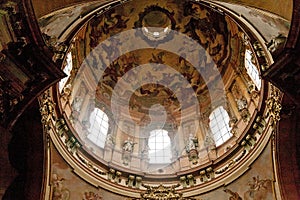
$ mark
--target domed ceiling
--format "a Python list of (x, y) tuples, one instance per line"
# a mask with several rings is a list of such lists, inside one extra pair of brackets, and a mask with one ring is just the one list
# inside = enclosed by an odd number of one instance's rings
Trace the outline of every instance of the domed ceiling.
[[(129, 102), (130, 111), (135, 111), (143, 113), (147, 113), (150, 107), (155, 104), (162, 104), (168, 113), (173, 113), (201, 101), (205, 105), (210, 105), (210, 97), (217, 98), (223, 95), (220, 76), (225, 70), (229, 63), (236, 63), (240, 60), (238, 52), (231, 52), (229, 43), (235, 43), (235, 50), (240, 45), (239, 30), (237, 26), (230, 18), (203, 6), (189, 2), (152, 2), (146, 1), (142, 3), (133, 1), (111, 9), (102, 15), (93, 18), (86, 26), (84, 30), (85, 51), (83, 56), (87, 55), (86, 63), (90, 66), (94, 67), (93, 72), (103, 73), (95, 78), (98, 79), (97, 97), (104, 101), (108, 98), (106, 105), (110, 106), (113, 89), (120, 88), (120, 93), (115, 92), (121, 104)], [(215, 87), (219, 87), (222, 92), (216, 92)], [(209, 94), (208, 87), (212, 89)], [(203, 105), (200, 109), (205, 109)]]
[[(201, 183), (222, 175), (229, 167), (237, 163), (249, 153), (262, 135), (252, 123), (258, 123), (264, 128), (265, 121), (258, 116), (266, 107), (262, 97), (269, 95), (269, 86), (260, 80), (260, 66), (269, 66), (272, 60), (262, 36), (257, 33), (254, 28), (226, 8), (211, 3), (173, 0), (165, 1), (144, 1), (133, 1), (112, 2), (102, 6), (100, 2), (74, 6), (73, 10), (65, 10), (59, 15), (49, 15), (40, 20), (41, 28), (45, 35), (47, 43), (59, 52), (67, 49), (62, 65), (67, 77), (61, 80), (57, 86), (57, 102), (59, 113), (55, 123), (58, 134), (72, 153), (76, 148), (75, 158), (103, 176), (105, 170), (109, 179), (111, 171), (139, 176), (150, 183), (161, 181), (173, 183), (186, 176), (201, 176)], [(51, 22), (57, 21), (62, 16), (71, 21), (68, 29), (61, 32)], [(273, 25), (282, 21), (276, 21), (265, 26), (273, 31), (269, 35), (277, 33)], [(255, 19), (259, 24), (266, 20), (261, 13)], [(53, 59), (61, 59), (59, 54), (55, 54)], [(96, 163), (93, 168), (88, 160)], [(86, 16), (82, 13), (91, 13)]]
[[(70, 53), (73, 69), (68, 72), (70, 76), (65, 84), (60, 86), (64, 106), (66, 94), (72, 93), (69, 99), (70, 111), (65, 111), (85, 149), (102, 162), (109, 163), (113, 166), (148, 174), (172, 174), (200, 166), (210, 161), (209, 149), (217, 147), (222, 149), (213, 157), (218, 158), (234, 145), (238, 135), (243, 135), (243, 130), (247, 125), (258, 104), (258, 98), (251, 103), (249, 90), (250, 86), (259, 93), (260, 87), (254, 85), (245, 67), (245, 50), (252, 51), (247, 41), (247, 36), (239, 27), (230, 16), (224, 15), (223, 11), (199, 3), (180, 1), (130, 1), (120, 5), (112, 7), (105, 12), (99, 12), (82, 27), (73, 38)], [(151, 149), (156, 145), (150, 144), (151, 132), (156, 130), (166, 131), (167, 135), (155, 140), (164, 140), (166, 136), (170, 142), (165, 144), (157, 143), (168, 149), (169, 153), (161, 149)], [(166, 156), (160, 156), (168, 161), (151, 162), (149, 151), (157, 151)], [(95, 122), (96, 109), (101, 110), (107, 118)], [(236, 126), (243, 127), (236, 136), (232, 138)], [(129, 141), (131, 146), (128, 156), (124, 148)], [(95, 129), (106, 134), (92, 136)], [(211, 131), (211, 127), (214, 119), (218, 125)], [(197, 151), (190, 153), (189, 144)], [(251, 62), (254, 67), (257, 61), (253, 57)], [(107, 148), (111, 150), (111, 155), (107, 153)], [(70, 59), (66, 65), (70, 67)], [(154, 132), (157, 135), (165, 133)], [(108, 121), (108, 125), (101, 126)], [(103, 141), (98, 137), (104, 137)]]
[[(288, 23), (282, 19), (252, 8), (229, 4), (221, 4), (203, 1), (143, 1), (133, 1), (93, 2), (81, 4), (52, 13), (40, 19), (40, 26), (46, 42), (54, 51), (53, 60), (60, 65), (67, 76), (42, 97), (46, 103), (41, 105), (42, 109), (55, 106), (52, 125), (46, 125), (53, 141), (60, 153), (77, 174), (89, 183), (120, 193), (126, 190), (126, 195), (138, 198), (142, 189), (150, 187), (159, 188), (158, 183), (167, 185), (188, 196), (208, 191), (233, 181), (241, 176), (262, 151), (267, 142), (272, 130), (268, 127), (278, 115), (274, 109), (281, 93), (270, 84), (261, 81), (260, 72), (273, 63), (272, 56), (278, 54), (288, 32)], [(48, 101), (49, 96), (55, 104)]]

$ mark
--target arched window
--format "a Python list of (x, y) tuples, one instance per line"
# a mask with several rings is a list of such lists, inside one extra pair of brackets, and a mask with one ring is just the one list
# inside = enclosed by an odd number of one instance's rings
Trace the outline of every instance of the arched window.
[(89, 140), (90, 140), (98, 146), (102, 148), (104, 148), (109, 125), (108, 122), (108, 117), (103, 111), (98, 108), (95, 108), (91, 114), (90, 117), (90, 125), (91, 125), (88, 131), (89, 131), (90, 134), (87, 136)]
[(251, 51), (247, 49), (245, 53), (245, 65), (247, 72), (249, 75), (251, 79), (254, 83), (258, 89), (259, 91), (261, 87), (261, 80), (259, 76), (259, 73), (257, 68), (252, 62), (252, 53)]
[(210, 120), (209, 124), (212, 134), (212, 136), (215, 142), (216, 146), (218, 146), (222, 144), (229, 139), (232, 135), (230, 131), (229, 122), (229, 116), (227, 112), (223, 107), (224, 106), (219, 106), (211, 113), (209, 117)]
[(157, 129), (152, 131), (151, 130), (150, 135), (148, 140), (149, 154), (149, 163), (158, 163), (156, 164), (165, 163), (170, 163), (171, 161), (171, 145), (170, 138), (167, 131), (162, 129)]
[(64, 87), (67, 81), (70, 76), (73, 65), (72, 58), (72, 54), (70, 51), (67, 55), (66, 60), (65, 66), (64, 66), (63, 70), (66, 75), (68, 76), (60, 80), (59, 85), (59, 91), (62, 92), (62, 90)]

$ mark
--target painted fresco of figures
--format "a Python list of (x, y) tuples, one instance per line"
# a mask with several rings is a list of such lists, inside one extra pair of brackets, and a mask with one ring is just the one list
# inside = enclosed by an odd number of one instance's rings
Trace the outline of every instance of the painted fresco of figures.
[(226, 189), (223, 191), (231, 195), (229, 198), (229, 200), (242, 200), (242, 199), (237, 192), (234, 192), (229, 189)]
[[(219, 63), (223, 62), (226, 56), (227, 52), (226, 48), (227, 42), (223, 35), (229, 34), (225, 24), (224, 19), (217, 19), (218, 15), (206, 15), (201, 18), (191, 17), (189, 21), (184, 26), (185, 31), (183, 33), (187, 34), (193, 39), (199, 42), (209, 53), (212, 56), (215, 63)], [(189, 15), (193, 16), (197, 10), (204, 10), (198, 5), (192, 9), (186, 7), (191, 7), (190, 3), (185, 4), (185, 15)], [(212, 24), (211, 22), (217, 22), (220, 24), (216, 25)], [(219, 26), (218, 30), (214, 28)]]
[(70, 191), (66, 188), (64, 187), (63, 183), (65, 179), (64, 178), (60, 178), (57, 174), (54, 173), (52, 176), (52, 199), (55, 200), (69, 200), (70, 198)]
[(91, 192), (84, 192), (84, 194), (82, 200), (102, 200), (102, 197), (98, 194), (94, 194), (96, 193), (89, 191)]
[(253, 177), (251, 181), (248, 183), (249, 189), (245, 192), (244, 193), (244, 198), (243, 198), (236, 192), (234, 192), (229, 189), (225, 189), (224, 192), (228, 193), (230, 195), (229, 200), (269, 200), (273, 199), (272, 185), (272, 181), (269, 179), (260, 180), (258, 175), (257, 177)]
[(260, 180), (258, 175), (257, 177), (253, 177), (251, 182), (249, 183), (248, 184), (250, 188), (249, 190), (244, 193), (244, 200), (262, 200), (273, 199), (272, 194), (272, 181), (269, 179)]

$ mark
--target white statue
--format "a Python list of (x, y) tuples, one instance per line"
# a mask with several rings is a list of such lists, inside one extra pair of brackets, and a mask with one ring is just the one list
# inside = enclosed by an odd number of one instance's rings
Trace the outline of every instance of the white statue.
[(124, 151), (131, 152), (133, 151), (134, 145), (137, 143), (134, 143), (129, 137), (128, 139), (124, 141), (123, 148)]
[(242, 98), (235, 100), (237, 101), (238, 109), (239, 111), (244, 109), (247, 108), (247, 101), (245, 97), (242, 97)]
[(189, 152), (193, 149), (196, 149), (197, 145), (198, 147), (197, 142), (197, 138), (195, 137), (191, 134), (189, 136), (188, 142), (186, 146), (186, 151)]

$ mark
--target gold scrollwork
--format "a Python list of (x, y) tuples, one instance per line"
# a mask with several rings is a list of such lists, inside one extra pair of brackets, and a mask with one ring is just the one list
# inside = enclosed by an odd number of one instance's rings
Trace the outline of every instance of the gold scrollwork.
[(267, 108), (269, 109), (269, 114), (273, 119), (275, 125), (280, 119), (280, 112), (282, 108), (281, 101), (281, 94), (280, 90), (275, 87), (276, 86), (271, 85), (271, 94), (269, 98), (266, 101)]
[(50, 91), (48, 90), (46, 90), (42, 95), (40, 102), (40, 112), (42, 117), (41, 121), (43, 124), (46, 130), (50, 129), (49, 128), (51, 119), (53, 119), (55, 118), (54, 113), (54, 108), (55, 104), (52, 100), (50, 95)]
[(180, 185), (180, 184), (169, 186), (165, 186), (161, 184), (158, 186), (151, 186), (142, 184), (142, 186), (146, 188), (148, 190), (144, 193), (141, 193), (142, 200), (152, 200), (159, 199), (163, 200), (176, 199), (182, 199), (182, 194), (177, 192), (176, 192), (175, 188), (179, 187)]

